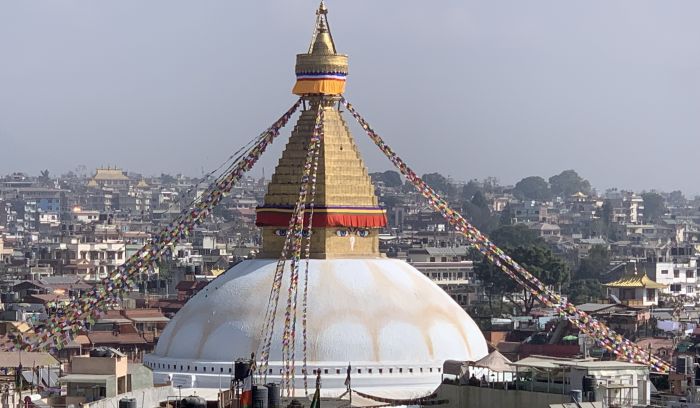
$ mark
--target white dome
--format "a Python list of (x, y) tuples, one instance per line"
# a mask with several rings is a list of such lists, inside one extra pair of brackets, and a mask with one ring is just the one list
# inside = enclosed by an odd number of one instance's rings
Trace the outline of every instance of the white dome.
[[(473, 320), (441, 289), (420, 272), (403, 261), (383, 258), (311, 260), (309, 266), (308, 305), (308, 369), (324, 369), (324, 389), (334, 383), (333, 375), (337, 375), (338, 388), (342, 388), (348, 362), (353, 365), (353, 385), (389, 387), (393, 384), (413, 387), (439, 384), (442, 364), (446, 359), (475, 360), (487, 355), (486, 341)], [(247, 357), (258, 348), (273, 276), (277, 260), (259, 259), (240, 263), (212, 282), (188, 302), (163, 331), (154, 353), (146, 357), (146, 362), (156, 373), (167, 374), (172, 382), (181, 381), (174, 377), (186, 377), (185, 382), (197, 387), (218, 386), (221, 380), (214, 378), (206, 379), (203, 370), (210, 376), (228, 372), (233, 360)], [(281, 335), (284, 325), (288, 283), (286, 278), (281, 290), (270, 360), (270, 375), (278, 378), (281, 365)], [(296, 361), (302, 361), (302, 328), (301, 317), (305, 262), (301, 262), (299, 282)], [(301, 363), (297, 362), (297, 382), (301, 377)]]

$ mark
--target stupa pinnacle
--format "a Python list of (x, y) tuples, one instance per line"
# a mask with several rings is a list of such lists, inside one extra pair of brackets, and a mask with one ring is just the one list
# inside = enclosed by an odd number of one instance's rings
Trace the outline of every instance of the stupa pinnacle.
[(313, 133), (318, 110), (323, 109), (323, 138), (320, 151), (311, 232), (311, 257), (319, 258), (379, 256), (377, 230), (387, 224), (384, 210), (379, 207), (369, 175), (347, 126), (338, 108), (339, 95), (344, 91), (345, 80), (348, 70), (348, 56), (337, 53), (327, 20), (327, 10), (322, 2), (317, 12), (316, 26), (308, 52), (297, 56), (296, 70), (297, 80), (293, 92), (302, 96), (305, 108), (302, 112), (268, 187), (263, 206), (257, 209), (257, 225), (263, 228), (263, 257), (277, 257), (281, 253), (292, 210), (299, 196), (299, 187), (306, 155), (306, 150)]

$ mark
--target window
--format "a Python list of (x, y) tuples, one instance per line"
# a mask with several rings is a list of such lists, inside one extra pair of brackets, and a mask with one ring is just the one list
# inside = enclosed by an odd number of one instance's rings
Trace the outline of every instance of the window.
[(694, 278), (694, 270), (686, 270), (686, 278)]
[(357, 374), (362, 374), (362, 370), (361, 369), (357, 369)]
[(654, 289), (647, 289), (646, 292), (647, 301), (655, 301), (656, 296), (655, 296), (656, 294)]
[(383, 374), (383, 369), (381, 368), (379, 368), (378, 372), (379, 370), (379, 374)]
[(392, 374), (393, 372), (393, 368), (389, 368), (389, 373)]
[(329, 370), (328, 369), (324, 369), (324, 374), (328, 374)]
[(340, 374), (340, 369), (336, 369), (336, 374)]
[(431, 262), (435, 262), (435, 257), (430, 257), (429, 261)]
[(678, 270), (674, 270), (674, 278), (679, 278), (680, 274), (680, 271)]
[(668, 274), (668, 270), (661, 270), (661, 274)]
[(671, 292), (680, 292), (681, 290), (681, 285), (679, 284), (671, 284), (670, 287)]
[(694, 288), (695, 290), (694, 286), (690, 285), (689, 284), (686, 288), (686, 293), (690, 294), (694, 293)]

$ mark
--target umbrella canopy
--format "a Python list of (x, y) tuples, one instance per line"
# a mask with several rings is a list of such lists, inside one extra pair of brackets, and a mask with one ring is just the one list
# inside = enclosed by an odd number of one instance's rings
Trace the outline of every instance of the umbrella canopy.
[(496, 350), (491, 353), (485, 357), (477, 361), (472, 364), (473, 366), (478, 367), (486, 368), (493, 372), (510, 372), (514, 371), (512, 366), (512, 362)]

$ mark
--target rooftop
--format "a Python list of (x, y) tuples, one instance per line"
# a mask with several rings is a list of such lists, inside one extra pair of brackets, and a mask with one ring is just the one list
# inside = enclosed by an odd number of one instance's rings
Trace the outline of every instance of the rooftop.
[(608, 287), (621, 288), (637, 288), (658, 289), (662, 289), (667, 287), (668, 285), (658, 283), (653, 280), (645, 273), (642, 275), (637, 274), (624, 276), (619, 279), (619, 280), (604, 284), (604, 286)]

